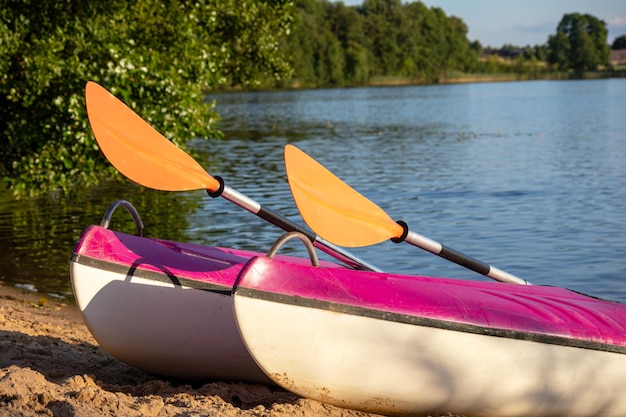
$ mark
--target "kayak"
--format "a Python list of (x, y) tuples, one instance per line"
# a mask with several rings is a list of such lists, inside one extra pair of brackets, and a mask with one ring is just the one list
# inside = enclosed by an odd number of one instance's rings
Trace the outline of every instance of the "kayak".
[[(261, 371), (250, 356), (240, 338), (232, 312), (231, 291), (239, 272), (250, 259), (266, 254), (247, 251), (146, 238), (141, 236), (142, 223), (131, 203), (120, 201), (110, 206), (100, 226), (92, 225), (83, 232), (74, 249), (70, 264), (70, 273), (75, 299), (86, 325), (99, 345), (114, 357), (130, 365), (154, 374), (193, 381), (238, 381), (275, 385), (272, 381)], [(125, 207), (133, 216), (137, 224), (138, 236), (108, 229), (111, 215), (118, 206)], [(308, 263), (308, 259), (276, 255), (292, 263)], [(340, 266), (326, 261), (326, 267)]]
[(626, 416), (626, 397), (623, 392), (626, 381), (626, 306), (555, 287), (472, 281), (318, 267), (259, 257), (252, 260), (240, 271), (233, 293), (233, 309), (241, 337), (254, 360), (273, 382), (301, 396), (346, 408), (387, 415), (427, 415), (431, 413), (506, 416)]
[(211, 247), (205, 248), (130, 235), (91, 225), (81, 236), (71, 259), (71, 279), (76, 302), (86, 325), (98, 343), (110, 354), (121, 361), (154, 374), (189, 380), (239, 380), (251, 382), (268, 383), (268, 379), (253, 362), (242, 343), (236, 328), (231, 310), (230, 292), (232, 284), (243, 265), (252, 255), (244, 252)]

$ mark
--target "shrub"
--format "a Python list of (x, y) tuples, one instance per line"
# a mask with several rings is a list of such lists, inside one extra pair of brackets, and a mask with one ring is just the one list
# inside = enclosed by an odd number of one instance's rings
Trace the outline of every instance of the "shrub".
[(290, 73), (278, 46), (278, 40), (289, 31), (292, 5), (289, 1), (227, 0), (170, 1), (142, 0), (131, 2), (119, 0), (0, 0), (0, 175), (16, 195), (24, 196), (55, 189), (69, 190), (73, 187), (96, 184), (103, 176), (110, 176), (114, 171), (100, 153), (90, 130), (85, 110), (84, 87), (88, 80), (96, 81), (120, 98), (169, 139), (182, 146), (191, 138), (220, 137), (214, 103), (204, 102), (204, 92), (208, 89), (231, 85), (258, 86), (270, 84)]

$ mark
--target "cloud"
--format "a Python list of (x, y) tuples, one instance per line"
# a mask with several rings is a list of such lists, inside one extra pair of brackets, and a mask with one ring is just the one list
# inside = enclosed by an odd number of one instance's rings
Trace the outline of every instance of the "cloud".
[(626, 18), (616, 16), (604, 20), (606, 21), (609, 34), (608, 39), (610, 44), (613, 42), (615, 38), (626, 35)]
[(607, 20), (608, 25), (617, 29), (621, 29), (626, 28), (626, 20), (625, 18), (616, 16), (617, 17), (612, 17), (608, 19)]
[(514, 24), (512, 27), (513, 30), (517, 32), (535, 34), (546, 34), (550, 33), (555, 32), (559, 22), (545, 22), (529, 22)]

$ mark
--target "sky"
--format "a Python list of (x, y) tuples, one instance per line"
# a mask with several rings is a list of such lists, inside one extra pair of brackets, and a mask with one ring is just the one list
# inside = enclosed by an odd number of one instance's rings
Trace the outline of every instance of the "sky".
[[(421, 0), (427, 7), (440, 7), (448, 16), (453, 15), (462, 19), (468, 26), (468, 37), (470, 41), (478, 40), (483, 46), (499, 47), (505, 44), (520, 46), (546, 44), (549, 35), (556, 33), (556, 29), (563, 15), (570, 13), (590, 14), (606, 22), (609, 33), (607, 41), (610, 45), (616, 37), (626, 34), (626, 0)], [(363, 0), (342, 0), (347, 5), (361, 5)]]

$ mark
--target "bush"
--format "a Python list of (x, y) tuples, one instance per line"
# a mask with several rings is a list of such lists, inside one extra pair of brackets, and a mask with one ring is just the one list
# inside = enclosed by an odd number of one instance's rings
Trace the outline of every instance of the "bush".
[(96, 184), (103, 176), (110, 176), (114, 171), (100, 153), (90, 130), (85, 109), (84, 88), (88, 79), (100, 83), (121, 99), (168, 138), (182, 147), (191, 138), (220, 137), (214, 103), (205, 103), (203, 99), (206, 89), (232, 85), (263, 86), (289, 75), (289, 68), (278, 47), (278, 40), (289, 31), (291, 20), (291, 3), (287, 1), (225, 0), (172, 1), (140, 0), (133, 2), (118, 0), (79, 0), (67, 1), (39, 0), (0, 0), (0, 175), (16, 195), (24, 196), (55, 189), (69, 190), (73, 187)]

